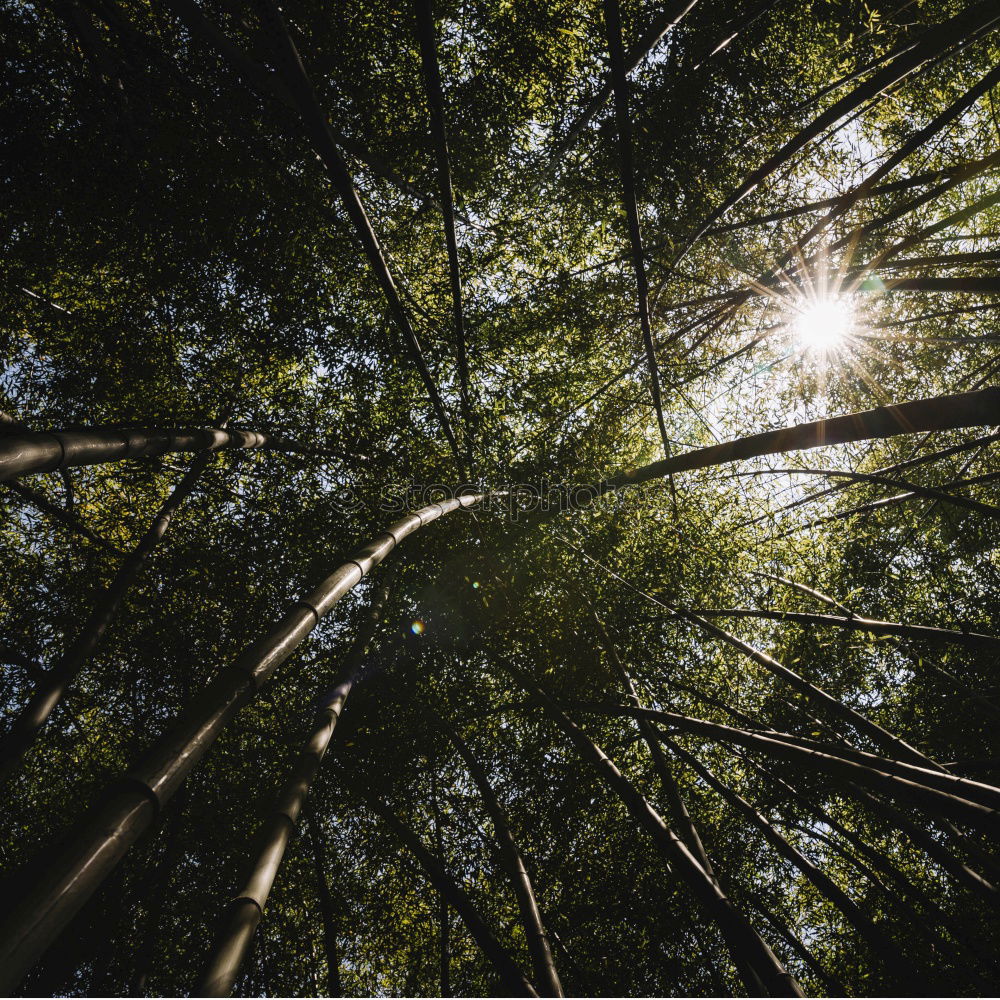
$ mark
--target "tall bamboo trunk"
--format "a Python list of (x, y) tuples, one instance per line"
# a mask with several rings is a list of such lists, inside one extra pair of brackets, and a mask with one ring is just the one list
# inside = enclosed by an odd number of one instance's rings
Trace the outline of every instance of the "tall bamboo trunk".
[(720, 929), (751, 995), (761, 995), (762, 989), (772, 996), (803, 996), (801, 989), (753, 927), (700, 865), (685, 843), (672, 831), (639, 792), (606, 755), (526, 673), (504, 658), (503, 665), (517, 682), (540, 702), (547, 715), (556, 723), (584, 759), (594, 766), (600, 776), (622, 801), (638, 825), (650, 836), (657, 848)]
[(442, 515), (471, 506), (483, 498), (478, 495), (466, 495), (426, 507), (400, 520), (355, 553), (318, 587), (297, 602), (267, 634), (253, 643), (198, 694), (174, 724), (96, 806), (73, 838), (54, 850), (40, 877), (25, 891), (0, 924), (0, 991), (13, 988), (154, 819), (157, 812), (175, 793), (240, 709), (254, 700), (262, 686), (328, 612), (406, 537)]
[(96, 650), (118, 611), (123, 600), (153, 551), (165, 535), (175, 512), (195, 488), (200, 477), (211, 459), (211, 451), (196, 456), (188, 470), (161, 506), (151, 524), (134, 549), (124, 560), (108, 587), (99, 597), (85, 623), (58, 660), (37, 684), (34, 693), (25, 707), (15, 718), (8, 733), (0, 742), (0, 779), (4, 778), (17, 766), (63, 698), (69, 685)]
[(47, 472), (74, 466), (84, 466), (177, 452), (198, 452), (236, 449), (253, 450), (269, 450), (309, 454), (309, 450), (278, 436), (260, 432), (211, 428), (148, 430), (106, 427), (96, 427), (83, 430), (43, 432), (27, 432), (0, 436), (0, 481), (31, 473)]
[(272, 812), (257, 832), (255, 849), (241, 888), (227, 906), (221, 927), (198, 984), (197, 995), (215, 997), (229, 995), (253, 942), (253, 936), (262, 917), (267, 900), (305, 801), (331, 740), (340, 716), (382, 617), (389, 598), (390, 583), (386, 580), (369, 610), (363, 625), (339, 669), (337, 684), (320, 698), (311, 732), (291, 766)]
[(446, 731), (465, 762), (478, 789), (493, 826), (495, 838), (517, 901), (534, 973), (534, 981), (541, 996), (563, 997), (562, 988), (532, 884), (523, 858), (514, 838), (502, 807), (490, 782), (486, 770), (453, 726)]
[(649, 308), (649, 290), (637, 203), (633, 157), (633, 133), (628, 103), (628, 84), (618, 0), (604, 0), (603, 7), (610, 59), (618, 140), (619, 165), (624, 207), (636, 286), (641, 333), (650, 385), (650, 393), (665, 456), (669, 458), (671, 451), (663, 411), (660, 378), (653, 340)]
[(873, 957), (884, 964), (895, 986), (906, 984), (914, 985), (914, 969), (904, 959), (896, 945), (830, 877), (816, 866), (774, 828), (772, 824), (741, 796), (720, 780), (694, 756), (688, 753), (671, 740), (666, 744), (712, 788), (718, 792), (724, 800), (750, 821), (763, 835), (765, 839), (782, 858), (790, 863), (827, 899), (843, 914), (869, 948)]
[(472, 458), (473, 432), (466, 336), (462, 300), (462, 283), (455, 220), (454, 199), (444, 99), (437, 54), (437, 43), (432, 0), (413, 0), (426, 91), (430, 114), (432, 135), (434, 140), (440, 198), (448, 257), (458, 366), (460, 395), (463, 419), (466, 469), (470, 476), (475, 476)]
[(605, 493), (664, 477), (669, 474), (716, 466), (739, 460), (786, 452), (918, 432), (1000, 424), (1000, 387), (992, 387), (967, 392), (900, 403), (760, 433), (681, 454), (635, 469), (625, 471), (599, 484), (578, 491), (579, 501), (568, 505), (577, 508)]
[(311, 845), (315, 870), (317, 892), (323, 924), (324, 951), (327, 965), (327, 992), (330, 997), (342, 997), (344, 992), (340, 971), (340, 950), (338, 942), (338, 923), (328, 881), (328, 868), (322, 830), (310, 808), (307, 803), (308, 825), (308, 833)]
[(390, 807), (368, 789), (358, 786), (357, 790), (368, 804), (395, 833), (417, 860), (436, 889), (458, 913), (470, 934), (494, 969), (507, 995), (537, 997), (537, 993), (506, 948), (500, 943), (487, 925), (468, 895), (444, 869), (418, 835), (398, 818)]

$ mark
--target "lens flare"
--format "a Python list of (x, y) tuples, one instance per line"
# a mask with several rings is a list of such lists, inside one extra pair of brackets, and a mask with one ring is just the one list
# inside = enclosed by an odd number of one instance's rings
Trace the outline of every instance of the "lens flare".
[(418, 636), (423, 634), (426, 629), (425, 623), (420, 619), (412, 621), (410, 628), (412, 633)]

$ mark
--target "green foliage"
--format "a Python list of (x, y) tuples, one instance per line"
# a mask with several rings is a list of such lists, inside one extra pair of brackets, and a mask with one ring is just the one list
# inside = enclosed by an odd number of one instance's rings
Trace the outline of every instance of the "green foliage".
[[(179, 3), (2, 2), (0, 16), (6, 70), (0, 124), (5, 136), (0, 408), (37, 430), (85, 426), (215, 425), (231, 405), (231, 425), (280, 433), (323, 453), (220, 452), (183, 506), (102, 641), (6, 791), (0, 846), (11, 893), (214, 674), (355, 548), (394, 520), (387, 501), (410, 486), (459, 481), (449, 449), (354, 232), (293, 110), (256, 92), (183, 23)], [(867, 617), (1000, 635), (999, 525), (981, 513), (911, 495), (872, 507), (895, 492), (879, 485), (767, 471), (789, 467), (874, 472), (960, 444), (987, 429), (894, 437), (704, 470), (629, 490), (533, 526), (509, 519), (500, 500), (440, 520), (406, 542), (386, 624), (349, 702), (312, 796), (314, 833), (325, 842), (345, 994), (435, 996), (441, 990), (439, 901), (421, 868), (365, 804), (362, 788), (378, 795), (434, 849), (503, 944), (530, 970), (523, 926), (477, 790), (441, 727), (455, 727), (487, 768), (531, 877), (567, 995), (720, 995), (744, 989), (719, 932), (601, 781), (503, 666), (513, 660), (567, 705), (625, 699), (590, 613), (597, 609), (646, 706), (884, 752), (747, 658), (670, 613), (671, 607), (830, 612), (829, 606), (768, 576), (801, 582)], [(486, 490), (585, 484), (661, 457), (640, 339), (610, 104), (554, 162), (551, 153), (607, 77), (601, 4), (512, 0), (434, 4), (459, 231), (474, 420), (462, 427), (447, 263), (420, 60), (410, 4), (293, 2), (283, 8), (324, 112), (356, 148), (346, 156), (436, 383)], [(996, 275), (997, 205), (902, 252), (932, 258), (903, 272), (876, 269), (878, 291), (843, 290), (855, 309), (853, 332), (826, 355), (795, 340), (793, 315), (821, 290), (822, 266), (771, 272), (825, 209), (769, 220), (792, 207), (841, 195), (997, 64), (998, 33), (987, 30), (925, 65), (789, 159), (677, 262), (693, 233), (745, 178), (856, 81), (965, 5), (834, 1), (770, 4), (725, 47), (733, 5), (699, 3), (631, 74), (637, 186), (667, 427), (676, 452), (820, 417), (995, 383), (995, 302), (988, 296), (892, 289), (894, 277)], [(179, 995), (191, 989), (260, 823), (362, 616), (368, 584), (338, 606), (227, 731), (184, 788), (25, 981), (27, 995)], [(997, 911), (957, 882), (878, 808), (833, 779), (680, 733), (674, 735), (854, 898), (893, 942), (928, 995), (982, 995), (996, 979)], [(722, 624), (933, 759), (987, 783), (996, 779), (999, 690), (993, 652), (752, 618)], [(829, 993), (831, 976), (854, 995), (899, 995), (901, 988), (843, 915), (693, 773), (674, 759), (674, 775), (726, 890), (811, 995)], [(0, 487), (0, 705), (11, 720), (86, 617), (121, 560)], [(243, 996), (324, 994), (328, 962), (309, 838), (291, 843), (237, 991)], [(42, 473), (25, 484), (72, 512), (120, 551), (132, 549), (188, 463), (182, 455)], [(871, 192), (802, 251), (829, 247), (828, 274), (840, 275), (996, 190), (995, 167), (897, 214), (926, 185)], [(1000, 138), (995, 90), (921, 146), (883, 184), (988, 156)], [(669, 807), (646, 745), (631, 722), (570, 707), (569, 712), (667, 819)], [(998, 473), (995, 441), (898, 470), (903, 480), (999, 504), (996, 481), (951, 485)], [(198, 8), (263, 68), (271, 58), (257, 6), (211, 0)], [(450, 970), (455, 995), (490, 995), (496, 974), (452, 912)], [(904, 804), (903, 815), (973, 867), (998, 866), (992, 843)], [(626, 50), (664, 5), (640, 0), (622, 6)], [(903, 880), (873, 870), (819, 812), (857, 836)], [(827, 979), (758, 914), (763, 906), (802, 940)], [(939, 259), (962, 250), (985, 255), (958, 265)]]

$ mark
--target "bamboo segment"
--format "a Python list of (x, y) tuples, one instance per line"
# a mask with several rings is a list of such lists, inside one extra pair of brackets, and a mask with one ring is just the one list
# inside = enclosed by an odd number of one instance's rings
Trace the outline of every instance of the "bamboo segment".
[(483, 497), (471, 494), (428, 506), (401, 519), (360, 549), (304, 598), (294, 604), (267, 634), (250, 644), (231, 665), (225, 668), (200, 692), (167, 732), (139, 760), (102, 803), (93, 809), (80, 832), (52, 854), (38, 879), (26, 889), (0, 925), (0, 992), (12, 990), (149, 825), (242, 707), (251, 702), (268, 679), (339, 600), (355, 586), (406, 537), (445, 514), (474, 505)]
[(29, 473), (47, 472), (67, 467), (99, 464), (133, 458), (158, 456), (166, 453), (214, 451), (238, 448), (249, 450), (263, 449), (292, 452), (306, 450), (280, 437), (260, 432), (211, 428), (148, 430), (96, 427), (75, 431), (29, 432), (0, 436), (0, 482)]
[[(274, 809), (257, 834), (257, 847), (243, 885), (230, 904), (196, 991), (199, 996), (228, 996), (252, 944), (253, 936), (309, 791), (331, 740), (344, 705), (376, 631), (389, 596), (389, 586), (386, 582), (371, 608), (367, 619), (338, 671), (342, 679), (320, 699), (311, 733), (297, 756), (279, 793)], [(252, 925), (248, 918), (249, 909), (257, 910)]]

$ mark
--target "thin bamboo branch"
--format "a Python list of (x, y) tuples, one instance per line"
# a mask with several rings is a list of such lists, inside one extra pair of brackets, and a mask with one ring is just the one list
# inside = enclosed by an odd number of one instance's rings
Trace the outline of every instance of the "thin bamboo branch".
[(898, 984), (912, 983), (913, 971), (892, 941), (837, 884), (776, 830), (772, 824), (750, 803), (718, 778), (694, 756), (669, 739), (664, 737), (665, 744), (728, 803), (751, 822), (763, 835), (765, 839), (782, 858), (790, 863), (825, 897), (844, 915), (868, 946), (873, 956), (885, 964), (886, 970)]
[(96, 544), (105, 550), (119, 556), (123, 554), (117, 547), (87, 526), (83, 521), (69, 510), (58, 506), (50, 501), (41, 493), (15, 480), (9, 480), (4, 483), (6, 488), (37, 509), (70, 530)]
[[(651, 24), (634, 46), (623, 54), (622, 61), (626, 76), (632, 72), (646, 57), (670, 29), (677, 25), (696, 4), (698, 0), (673, 0), (667, 7)], [(599, 113), (614, 93), (615, 83), (610, 76), (580, 114), (573, 122), (548, 156), (549, 163), (554, 165), (560, 162), (582, 132)]]
[(472, 457), (473, 439), (473, 425), (466, 334), (462, 301), (462, 283), (455, 223), (455, 212), (444, 98), (437, 55), (437, 47), (432, 0), (414, 0), (418, 37), (437, 165), (438, 182), (448, 257), (455, 332), (466, 461), (469, 474), (475, 476)]
[(64, 697), (69, 686), (96, 650), (117, 614), (122, 603), (155, 549), (165, 536), (175, 512), (193, 491), (212, 457), (213, 451), (197, 454), (188, 470), (161, 505), (149, 527), (131, 552), (125, 557), (107, 588), (97, 598), (93, 608), (80, 629), (55, 663), (38, 683), (26, 706), (15, 717), (8, 731), (0, 741), (0, 779), (6, 778), (21, 761)]
[(534, 891), (525, 863), (511, 831), (502, 807), (490, 782), (486, 770), (453, 726), (448, 726), (445, 731), (465, 763), (480, 793), (484, 805), (493, 825), (495, 839), (509, 876), (518, 906), (532, 964), (535, 983), (541, 996), (560, 997), (564, 995)]
[(508, 951), (496, 938), (465, 891), (443, 868), (417, 834), (398, 818), (391, 808), (369, 789), (358, 787), (358, 791), (369, 806), (393, 831), (418, 861), (431, 882), (456, 910), (471, 935), (495, 970), (507, 995), (537, 997), (537, 993)]
[(990, 1), (973, 4), (951, 18), (927, 30), (916, 43), (904, 47), (895, 58), (866, 81), (838, 100), (782, 145), (780, 149), (757, 168), (701, 223), (684, 247), (688, 249), (697, 241), (734, 206), (748, 195), (762, 182), (812, 140), (842, 118), (904, 79), (924, 64), (969, 34), (990, 28), (1000, 19), (1000, 14)]
[(650, 386), (650, 392), (666, 458), (670, 456), (670, 444), (663, 412), (661, 386), (652, 335), (649, 306), (649, 296), (635, 186), (635, 172), (633, 158), (633, 133), (628, 103), (628, 88), (626, 64), (622, 42), (620, 13), (618, 0), (603, 0), (606, 33), (609, 47), (618, 139), (619, 163), (624, 205), (637, 290), (639, 318)]
[[(1000, 812), (993, 805), (1000, 796), (1000, 789), (939, 772), (916, 767), (873, 755), (860, 755), (843, 746), (813, 745), (824, 747), (819, 751), (798, 738), (772, 732), (756, 733), (669, 712), (623, 706), (611, 706), (576, 702), (578, 709), (605, 715), (641, 718), (718, 741), (734, 744), (824, 772), (902, 798), (938, 815), (949, 816), (968, 823), (994, 836), (1000, 829)], [(979, 798), (987, 798), (991, 804), (986, 806)], [(940, 779), (951, 779), (948, 785)]]
[(798, 624), (837, 627), (850, 631), (864, 632), (879, 636), (897, 636), (909, 639), (926, 641), (943, 645), (963, 645), (971, 648), (1000, 649), (1000, 637), (980, 633), (870, 619), (852, 615), (848, 617), (834, 615), (751, 609), (711, 609), (695, 608), (691, 609), (678, 609), (676, 616), (686, 618), (689, 614), (706, 618), (751, 618), (793, 622)]
[(425, 387), (437, 419), (463, 477), (463, 463), (446, 409), (431, 374), (415, 331), (404, 308), (378, 239), (361, 202), (347, 166), (332, 134), (329, 121), (320, 104), (318, 97), (283, 17), (273, 0), (261, 0), (265, 34), (271, 43), (280, 66), (279, 70), (294, 100), (311, 143), (323, 162), (332, 183), (340, 198), (387, 302), (389, 311)]

